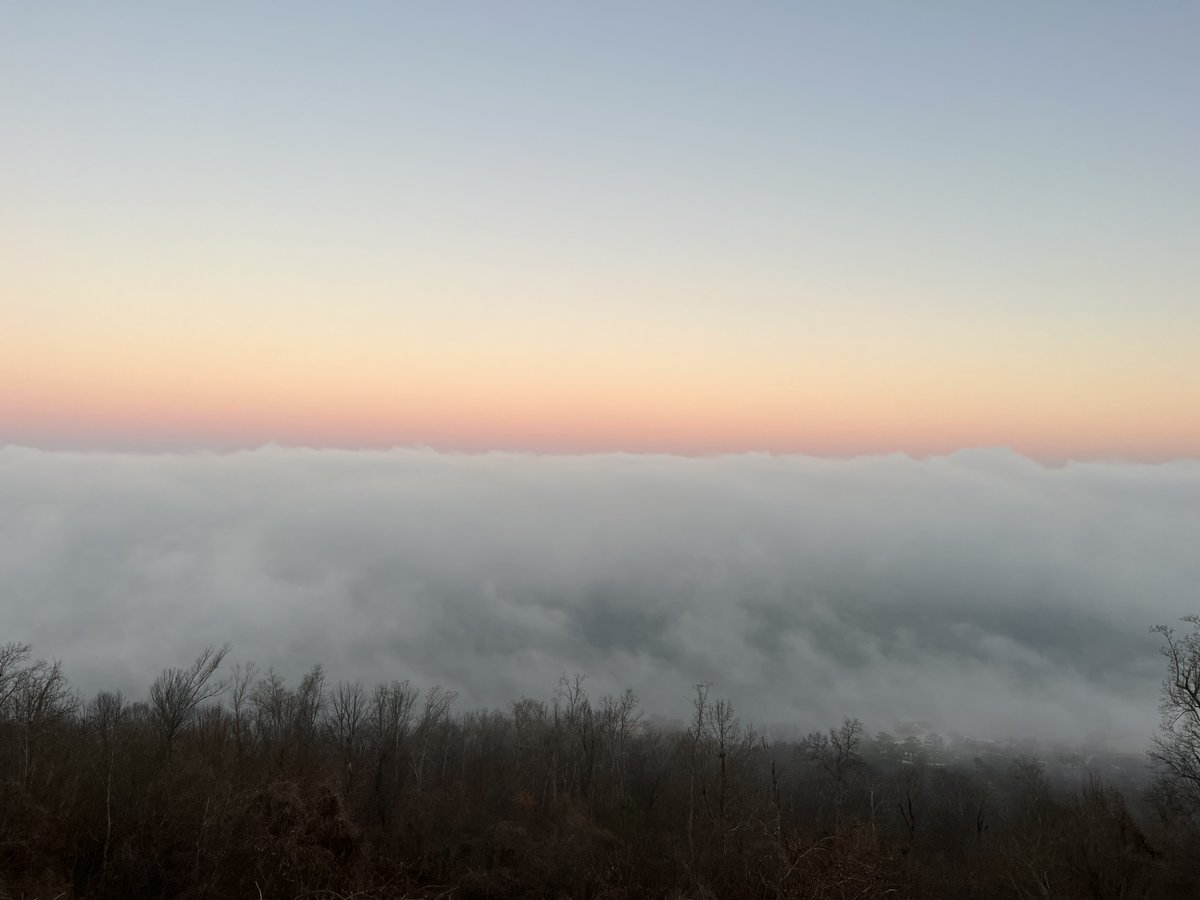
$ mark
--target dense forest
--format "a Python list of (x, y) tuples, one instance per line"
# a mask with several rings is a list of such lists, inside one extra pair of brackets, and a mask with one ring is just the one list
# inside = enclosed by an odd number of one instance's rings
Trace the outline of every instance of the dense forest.
[(545, 699), (520, 699), (504, 710), (457, 712), (453, 692), (407, 684), (328, 683), (318, 667), (291, 686), (273, 671), (229, 663), (228, 647), (207, 649), (187, 667), (162, 671), (141, 699), (104, 691), (87, 700), (71, 688), (59, 663), (38, 659), (25, 644), (0, 645), (0, 898), (533, 898), (735, 897), (790, 898), (1114, 898), (1195, 896), (1200, 884), (1199, 793), (1200, 651), (1195, 634), (1179, 637), (1164, 627), (1164, 723), (1147, 759), (1059, 750), (1037, 754), (1013, 745), (930, 734), (919, 726), (871, 735), (854, 719), (791, 740), (769, 739), (740, 721), (730, 703), (702, 684), (676, 726), (646, 719), (633, 692), (593, 698), (583, 676), (564, 677)]

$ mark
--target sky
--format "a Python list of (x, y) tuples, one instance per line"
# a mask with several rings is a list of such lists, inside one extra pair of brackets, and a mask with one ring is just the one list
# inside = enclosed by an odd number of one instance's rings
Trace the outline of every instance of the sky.
[(1150, 627), (1195, 612), (1200, 574), (1200, 460), (1154, 464), (1074, 463), (1051, 469), (1010, 451), (978, 450), (919, 460), (899, 454), (850, 460), (756, 454), (710, 457), (638, 454), (566, 455), (266, 448), (232, 453), (69, 453), (10, 447), (0, 450), (0, 640), (28, 640), (37, 654), (58, 659), (85, 697), (104, 687), (139, 699), (162, 667), (186, 665), (207, 644), (233, 643), (231, 661), (273, 667), (293, 684), (312, 665), (322, 663), (329, 679), (406, 680), (424, 690), (436, 684), (459, 692), (458, 711), (503, 707), (522, 696), (549, 699), (561, 674), (583, 672), (594, 698), (634, 688), (649, 714), (685, 720), (694, 684), (706, 681), (751, 724), (808, 731), (859, 716), (872, 734), (911, 720), (980, 737), (1103, 738), (1126, 751), (1143, 749), (1157, 724), (1159, 687), (1166, 669)]
[(270, 444), (342, 449), (421, 446), (450, 451), (879, 454), (939, 455), (999, 445), (1040, 460), (1162, 461), (1200, 456), (1200, 114), (1200, 6), (1182, 3), (827, 4), (599, 3), (210, 3), (0, 3), (0, 443), (51, 449), (228, 450)]

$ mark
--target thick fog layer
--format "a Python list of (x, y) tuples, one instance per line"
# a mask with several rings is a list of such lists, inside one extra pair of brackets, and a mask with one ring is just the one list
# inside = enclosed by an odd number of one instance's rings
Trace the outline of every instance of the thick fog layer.
[(1052, 470), (1005, 451), (970, 452), (921, 462), (900, 456), (839, 461), (753, 455), (698, 459), (651, 456), (448, 455), (431, 451), (353, 452), (268, 449), (230, 455), (100, 455), (0, 449), (0, 640), (30, 641), (40, 655), (59, 657), (84, 691), (115, 686), (140, 695), (157, 669), (187, 662), (205, 643), (233, 642), (235, 658), (274, 667), (291, 678), (318, 661), (332, 678), (405, 679), (457, 689), (464, 707), (504, 704), (523, 694), (546, 698), (562, 672), (586, 672), (597, 694), (633, 686), (651, 712), (682, 718), (695, 682), (710, 682), (751, 721), (814, 727), (856, 714), (874, 731), (908, 719), (984, 736), (1105, 734), (1133, 745), (1153, 731), (1162, 664), (1150, 626), (1200, 609), (1200, 464), (1072, 464)]

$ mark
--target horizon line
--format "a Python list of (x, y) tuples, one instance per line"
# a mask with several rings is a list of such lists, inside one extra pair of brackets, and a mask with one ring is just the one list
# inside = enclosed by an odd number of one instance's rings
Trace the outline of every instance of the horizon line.
[(234, 457), (268, 451), (375, 456), (403, 453), (419, 453), (458, 458), (485, 457), (517, 457), (547, 459), (627, 458), (670, 459), (694, 461), (752, 458), (791, 459), (824, 462), (849, 462), (900, 458), (914, 462), (929, 462), (971, 455), (1001, 455), (1022, 460), (1046, 469), (1056, 469), (1071, 465), (1157, 466), (1178, 463), (1200, 463), (1200, 454), (1147, 459), (1114, 455), (1035, 455), (1006, 444), (987, 444), (971, 445), (944, 452), (915, 453), (902, 449), (839, 453), (761, 448), (707, 451), (599, 449), (577, 450), (500, 447), (477, 448), (441, 447), (428, 443), (392, 444), (383, 446), (288, 443), (274, 440), (252, 445), (129, 446), (125, 445), (47, 446), (18, 442), (0, 442), (0, 453), (15, 451), (59, 456), (168, 457)]

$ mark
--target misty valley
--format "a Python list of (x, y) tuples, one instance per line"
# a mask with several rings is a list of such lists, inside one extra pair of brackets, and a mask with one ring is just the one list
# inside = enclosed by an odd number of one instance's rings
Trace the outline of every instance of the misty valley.
[(0, 644), (0, 898), (142, 898), (426, 898), (1088, 898), (1191, 897), (1200, 878), (1199, 649), (1192, 626), (1151, 630), (1193, 612), (1200, 567), (1194, 544), (1200, 473), (1195, 462), (1040, 464), (1006, 450), (833, 460), (759, 454), (698, 458), (640, 455), (453, 454), (424, 449), (354, 452), (271, 447), (231, 454), (72, 453), (0, 447), (0, 583), (5, 593)]

